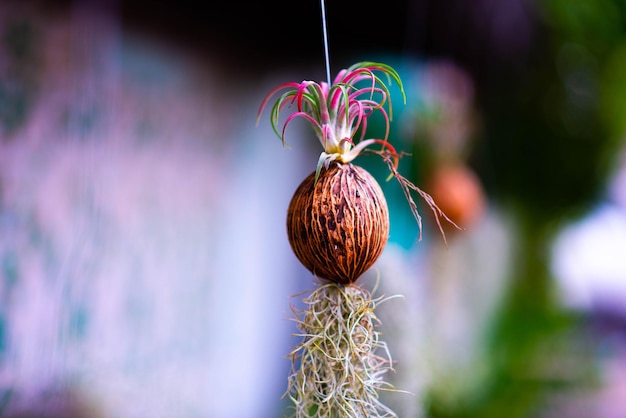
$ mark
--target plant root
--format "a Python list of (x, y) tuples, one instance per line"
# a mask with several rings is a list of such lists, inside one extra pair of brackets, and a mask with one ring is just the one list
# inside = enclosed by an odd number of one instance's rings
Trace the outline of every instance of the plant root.
[(464, 230), (448, 217), (437, 205), (432, 197), (399, 173), (396, 168), (397, 164), (397, 158), (402, 155), (391, 154), (388, 150), (372, 151), (370, 151), (381, 156), (391, 173), (390, 177), (395, 177), (400, 185), (414, 217), (419, 227), (419, 240), (422, 240), (422, 218), (419, 213), (417, 205), (411, 195), (411, 191), (417, 192), (428, 205), (433, 213), (439, 230), (442, 236), (444, 242), (447, 248), (447, 240), (444, 229), (441, 222), (442, 218), (459, 230)]
[(293, 402), (293, 417), (397, 417), (395, 413), (379, 401), (379, 390), (396, 391), (392, 385), (383, 381), (383, 375), (392, 369), (392, 361), (386, 343), (379, 339), (380, 335), (374, 328), (380, 323), (374, 312), (377, 304), (387, 299), (373, 299), (369, 291), (355, 285), (344, 286), (331, 282), (323, 282), (303, 300), (305, 307), (299, 310), (292, 307), (300, 333), (294, 335), (303, 339), (288, 356), (292, 362), (292, 371), (288, 380), (288, 389), (284, 396), (288, 396)]

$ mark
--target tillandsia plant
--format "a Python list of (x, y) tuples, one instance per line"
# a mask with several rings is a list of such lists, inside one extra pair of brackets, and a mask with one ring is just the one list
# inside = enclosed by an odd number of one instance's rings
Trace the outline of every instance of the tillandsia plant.
[[(396, 82), (404, 100), (406, 96), (399, 74), (389, 65), (373, 62), (361, 62), (340, 71), (332, 83), (307, 81), (281, 84), (267, 94), (260, 107), (257, 122), (271, 99), (281, 92), (271, 109), (271, 126), (285, 146), (285, 130), (294, 118), (303, 117), (312, 126), (323, 148), (315, 170), (300, 185), (294, 193), (287, 212), (287, 229), (290, 245), (300, 262), (319, 279), (319, 286), (304, 300), (305, 308), (294, 311), (302, 340), (290, 354), (293, 367), (286, 394), (293, 402), (296, 417), (368, 417), (395, 416), (394, 412), (379, 401), (379, 390), (396, 390), (383, 380), (383, 375), (392, 368), (391, 357), (385, 343), (379, 339), (375, 309), (382, 300), (356, 285), (356, 281), (381, 255), (389, 237), (389, 211), (383, 192), (376, 180), (364, 169), (351, 162), (366, 151), (379, 155), (400, 184), (421, 231), (421, 217), (410, 192), (414, 191), (422, 196), (433, 211), (441, 232), (440, 216), (451, 222), (437, 206), (430, 196), (398, 173), (399, 154), (388, 140), (392, 111), (389, 84)], [(382, 114), (386, 128), (384, 138), (366, 138), (368, 118), (377, 112)], [(293, 109), (280, 128), (280, 115), (287, 109)]]

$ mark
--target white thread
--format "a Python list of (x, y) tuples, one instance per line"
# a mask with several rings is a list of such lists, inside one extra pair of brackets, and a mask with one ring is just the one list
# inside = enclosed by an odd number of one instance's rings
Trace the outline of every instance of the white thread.
[(329, 58), (329, 52), (327, 34), (326, 15), (325, 8), (325, 4), (324, 0), (320, 0), (321, 7), (322, 21), (323, 31), (324, 43), (325, 61), (327, 77), (328, 85), (331, 86), (331, 78)]

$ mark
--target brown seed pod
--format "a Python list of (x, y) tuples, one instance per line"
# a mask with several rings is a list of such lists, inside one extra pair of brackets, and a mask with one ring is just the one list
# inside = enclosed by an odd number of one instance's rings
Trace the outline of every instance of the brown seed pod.
[(363, 273), (373, 265), (383, 251), (389, 235), (389, 216), (387, 204), (382, 191), (375, 179), (363, 168), (350, 164), (332, 163), (328, 169), (322, 169), (316, 184), (314, 172), (308, 176), (296, 190), (288, 208), (287, 227), (289, 242), (295, 254), (302, 264), (317, 277), (345, 285), (354, 283)]

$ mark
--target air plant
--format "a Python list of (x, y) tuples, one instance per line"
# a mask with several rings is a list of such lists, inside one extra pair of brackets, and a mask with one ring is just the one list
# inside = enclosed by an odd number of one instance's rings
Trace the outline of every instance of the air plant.
[[(293, 309), (301, 341), (289, 355), (293, 365), (286, 394), (292, 400), (296, 417), (368, 417), (395, 416), (394, 412), (379, 401), (379, 390), (396, 390), (383, 380), (383, 375), (392, 369), (391, 356), (375, 327), (378, 323), (375, 307), (385, 299), (377, 298), (356, 284), (359, 277), (372, 266), (382, 253), (389, 235), (389, 211), (383, 192), (373, 176), (352, 162), (361, 154), (368, 152), (379, 155), (400, 184), (421, 231), (421, 218), (410, 192), (418, 192), (433, 211), (441, 232), (440, 216), (451, 222), (437, 206), (430, 196), (398, 173), (399, 154), (388, 140), (392, 115), (392, 106), (388, 84), (396, 82), (406, 103), (406, 96), (399, 74), (389, 65), (373, 62), (360, 62), (340, 71), (332, 83), (307, 81), (284, 83), (271, 90), (261, 104), (256, 123), (271, 99), (281, 91), (272, 108), (270, 117), (272, 128), (285, 146), (285, 131), (294, 118), (304, 118), (312, 126), (323, 148), (315, 169), (297, 188), (287, 209), (287, 228), (289, 243), (297, 258), (319, 281), (318, 286), (305, 300), (303, 310)], [(377, 112), (382, 115), (386, 128), (384, 138), (366, 138), (368, 118)], [(279, 130), (281, 113), (294, 108), (291, 112)]]

